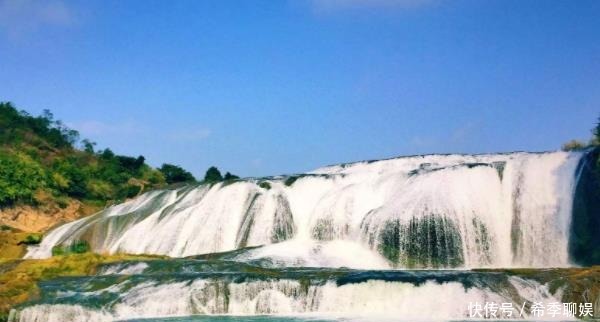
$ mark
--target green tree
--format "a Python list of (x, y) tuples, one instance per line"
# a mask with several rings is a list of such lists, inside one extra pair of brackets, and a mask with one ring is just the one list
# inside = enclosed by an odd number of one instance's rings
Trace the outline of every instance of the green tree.
[(209, 182), (218, 182), (223, 180), (223, 178), (219, 170), (215, 166), (211, 166), (206, 172), (204, 179), (204, 181)]
[(94, 146), (96, 146), (96, 143), (91, 141), (87, 139), (83, 139), (85, 140), (82, 140), (82, 144), (85, 152), (92, 154), (94, 153)]
[(239, 179), (239, 176), (231, 174), (230, 172), (226, 172), (226, 173), (223, 178), (226, 181), (230, 180), (234, 180)]
[(45, 174), (43, 169), (38, 163), (23, 155), (7, 155), (0, 152), (0, 206), (9, 205), (18, 201), (32, 202), (35, 191), (45, 185)]
[(192, 182), (196, 181), (195, 177), (191, 173), (176, 165), (168, 164), (164, 163), (159, 170), (165, 177), (165, 181), (170, 184), (174, 183), (183, 182)]

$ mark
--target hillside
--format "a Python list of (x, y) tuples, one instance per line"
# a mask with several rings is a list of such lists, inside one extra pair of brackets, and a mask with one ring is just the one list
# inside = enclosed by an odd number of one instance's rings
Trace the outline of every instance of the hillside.
[(47, 110), (40, 116), (33, 116), (26, 112), (19, 110), (9, 102), (0, 102), (0, 223), (2, 227), (0, 234), (7, 231), (18, 231), (41, 232), (61, 222), (70, 221), (97, 211), (111, 204), (117, 203), (140, 194), (146, 191), (185, 181), (196, 181), (190, 173), (175, 165), (164, 164), (159, 170), (148, 165), (143, 156), (134, 157), (114, 154), (110, 149), (95, 150), (96, 144), (86, 139), (81, 140), (77, 131), (67, 127)]

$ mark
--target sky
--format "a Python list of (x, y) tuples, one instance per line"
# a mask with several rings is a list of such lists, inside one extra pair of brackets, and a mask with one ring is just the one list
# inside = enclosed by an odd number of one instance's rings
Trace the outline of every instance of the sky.
[(109, 147), (118, 154), (145, 156), (150, 165), (159, 166), (165, 162), (180, 165), (200, 177), (212, 165), (242, 176), (258, 176), (305, 172), (328, 164), (427, 153), (474, 153), (554, 150), (570, 139), (587, 140), (600, 114), (600, 1), (550, 1), (511, 0), (462, 1), (424, 0), (132, 1), (0, 0), (0, 101), (9, 101), (35, 115), (46, 109), (102, 148)]

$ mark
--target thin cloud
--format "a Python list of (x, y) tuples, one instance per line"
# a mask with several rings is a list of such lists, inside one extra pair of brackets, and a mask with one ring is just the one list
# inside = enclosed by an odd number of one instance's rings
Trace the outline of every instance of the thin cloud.
[(313, 9), (317, 12), (326, 12), (346, 10), (357, 9), (409, 9), (416, 8), (432, 4), (436, 0), (310, 0), (310, 3)]
[(72, 25), (75, 21), (74, 11), (62, 1), (58, 0), (39, 1), (31, 0), (0, 0), (0, 30), (12, 38), (18, 37), (41, 29), (49, 26), (64, 27)]
[(433, 138), (419, 136), (415, 136), (411, 138), (409, 142), (411, 146), (419, 148), (432, 147), (436, 142)]
[(212, 131), (207, 128), (199, 128), (195, 129), (180, 130), (170, 133), (169, 138), (174, 141), (197, 141), (202, 140), (207, 138), (211, 135)]
[(455, 129), (450, 136), (450, 143), (461, 144), (465, 143), (472, 139), (478, 127), (478, 122), (468, 122)]

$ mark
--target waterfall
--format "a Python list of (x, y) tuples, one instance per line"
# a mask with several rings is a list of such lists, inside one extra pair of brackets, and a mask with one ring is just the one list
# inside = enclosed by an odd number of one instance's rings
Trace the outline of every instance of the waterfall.
[[(150, 192), (125, 203), (108, 208), (94, 215), (59, 227), (47, 234), (40, 245), (29, 249), (26, 258), (43, 258), (51, 256), (53, 247), (70, 245), (79, 241), (86, 241), (94, 252), (108, 253), (158, 254), (179, 257), (234, 250), (247, 247), (264, 246), (242, 256), (249, 259), (270, 258), (274, 263), (284, 261), (284, 266), (300, 265), (361, 267), (356, 250), (370, 260), (367, 268), (419, 268), (546, 267), (569, 266), (568, 246), (576, 168), (584, 152), (518, 153), (471, 155), (424, 155), (329, 166), (302, 175), (247, 179), (211, 184), (202, 184)], [(286, 247), (277, 247), (282, 243), (294, 246), (292, 251)]]
[[(417, 320), (461, 320), (473, 317), (468, 307), (474, 303), (511, 303), (511, 318), (532, 318), (529, 308), (522, 311), (523, 303), (556, 303), (560, 300), (551, 294), (547, 287), (531, 280), (507, 276), (501, 273), (400, 271), (391, 272), (341, 271), (332, 270), (266, 271), (264, 275), (238, 271), (234, 273), (196, 272), (190, 268), (197, 264), (196, 271), (205, 270), (201, 261), (189, 261), (179, 269), (186, 270), (183, 274), (170, 272), (175, 268), (169, 267), (169, 275), (162, 275), (151, 267), (143, 269), (137, 263), (135, 275), (117, 275), (132, 273), (126, 267), (106, 269), (105, 275), (100, 275), (91, 280), (87, 277), (64, 278), (40, 284), (44, 297), (12, 314), (12, 321), (113, 321), (117, 320), (200, 315), (309, 315), (325, 317), (368, 317), (370, 321), (400, 318), (404, 321)], [(561, 314), (556, 320), (565, 319)], [(147, 269), (151, 273), (141, 273)]]

